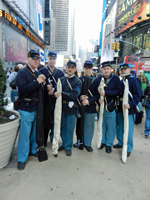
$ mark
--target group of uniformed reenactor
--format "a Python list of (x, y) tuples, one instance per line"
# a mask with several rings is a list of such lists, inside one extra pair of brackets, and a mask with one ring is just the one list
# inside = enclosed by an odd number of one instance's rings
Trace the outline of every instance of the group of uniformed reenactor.
[[(96, 113), (99, 121), (100, 113), (100, 105), (104, 105), (102, 120), (102, 139), (99, 148), (100, 149), (106, 148), (106, 153), (111, 153), (112, 147), (117, 148), (123, 148), (124, 119), (123, 114), (123, 107), (128, 110), (128, 117), (129, 123), (128, 130), (127, 153), (128, 158), (133, 148), (133, 142), (134, 122), (136, 111), (136, 106), (140, 100), (141, 96), (141, 86), (137, 78), (131, 75), (128, 64), (122, 63), (119, 68), (122, 79), (118, 76), (112, 73), (112, 65), (109, 61), (101, 63), (101, 67), (102, 75), (96, 78), (91, 75), (93, 66), (90, 60), (85, 61), (84, 66), (84, 75), (78, 79), (75, 73), (77, 70), (75, 61), (69, 60), (66, 67), (66, 74), (55, 67), (57, 57), (57, 53), (52, 51), (48, 52), (48, 66), (46, 66), (37, 71), (36, 70), (39, 64), (40, 58), (39, 53), (31, 49), (28, 53), (28, 65), (17, 73), (16, 83), (18, 87), (20, 104), (18, 109), (21, 118), (20, 125), (20, 132), (18, 142), (17, 156), (18, 164), (18, 169), (21, 170), (25, 168), (25, 164), (29, 154), (38, 157), (38, 154), (36, 140), (36, 130), (37, 108), (39, 96), (39, 87), (42, 86), (44, 93), (44, 101), (43, 105), (44, 114), (41, 118), (44, 124), (43, 138), (41, 135), (41, 139), (43, 142), (43, 148), (47, 147), (48, 136), (50, 133), (50, 139), (53, 143), (54, 127), (55, 127), (54, 118), (55, 105), (57, 98), (62, 97), (61, 131), (60, 132), (62, 143), (58, 150), (59, 151), (65, 150), (67, 156), (71, 156), (73, 146), (81, 151), (84, 147), (89, 152), (93, 151), (91, 146), (95, 125), (95, 119)], [(129, 90), (132, 95), (132, 98), (129, 94), (128, 102), (122, 106), (125, 84), (126, 79), (128, 78)], [(59, 78), (62, 86), (62, 91), (61, 93), (57, 91), (57, 82)], [(104, 85), (103, 90), (98, 90), (102, 79), (104, 79)], [(76, 132), (77, 142), (73, 144), (73, 139), (74, 131)], [(116, 135), (118, 143), (112, 146)]]

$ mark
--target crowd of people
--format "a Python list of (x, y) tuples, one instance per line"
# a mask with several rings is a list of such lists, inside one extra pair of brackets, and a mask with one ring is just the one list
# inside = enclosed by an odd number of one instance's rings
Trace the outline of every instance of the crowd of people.
[[(136, 108), (142, 97), (142, 88), (145, 92), (145, 95), (150, 93), (150, 86), (145, 86), (146, 79), (141, 79), (132, 75), (128, 64), (124, 63), (120, 64), (119, 69), (120, 76), (116, 75), (112, 73), (112, 63), (108, 61), (101, 63), (101, 73), (98, 77), (92, 76), (92, 61), (88, 60), (84, 62), (84, 73), (79, 79), (75, 74), (77, 70), (75, 61), (69, 60), (64, 72), (55, 67), (57, 56), (57, 52), (50, 51), (48, 55), (48, 66), (43, 66), (37, 71), (40, 59), (39, 53), (31, 49), (28, 53), (28, 62), (27, 66), (17, 72), (17, 75), (15, 79), (19, 95), (19, 106), (18, 111), (21, 117), (20, 124), (20, 130), (18, 142), (17, 153), (18, 169), (23, 170), (29, 155), (39, 157), (39, 152), (37, 149), (37, 119), (41, 113), (40, 119), (43, 124), (40, 137), (42, 149), (44, 149), (47, 145), (49, 135), (50, 137), (50, 141), (53, 142), (55, 124), (54, 121), (54, 116), (55, 106), (57, 98), (62, 97), (61, 130), (60, 129), (62, 143), (59, 147), (58, 151), (63, 151), (64, 149), (67, 156), (72, 156), (72, 147), (82, 150), (84, 148), (89, 152), (93, 151), (92, 145), (91, 147), (95, 125), (95, 115), (97, 115), (98, 120), (102, 119), (102, 137), (101, 142), (98, 148), (101, 150), (105, 147), (106, 153), (111, 153), (112, 147), (116, 149), (123, 147), (124, 143), (123, 137), (125, 129), (124, 122), (124, 112), (127, 111), (128, 129), (128, 134), (126, 156), (129, 157), (133, 149), (133, 141), (134, 125), (137, 112)], [(150, 128), (149, 124), (150, 118), (150, 105), (146, 109), (146, 119), (144, 135), (148, 137)], [(61, 93), (57, 91), (57, 82), (59, 78), (62, 86), (62, 91)], [(126, 103), (124, 100), (126, 92), (127, 82), (128, 84), (128, 100)], [(41, 98), (41, 94), (43, 94), (43, 99), (41, 107), (43, 111), (39, 112), (39, 104)], [(73, 139), (74, 131), (76, 132), (77, 142), (73, 144)], [(118, 142), (117, 144), (113, 144), (116, 136)], [(104, 82), (103, 87), (100, 89), (101, 82)], [(43, 91), (43, 93), (38, 92), (40, 87)], [(101, 114), (102, 105), (104, 105), (103, 113)]]

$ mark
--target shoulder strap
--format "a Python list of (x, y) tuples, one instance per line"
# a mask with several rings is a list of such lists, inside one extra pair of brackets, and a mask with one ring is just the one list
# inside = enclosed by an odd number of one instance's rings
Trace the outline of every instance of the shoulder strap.
[[(68, 80), (67, 76), (66, 78), (67, 82), (71, 90), (73, 90), (73, 89), (69, 81)], [(81, 106), (81, 104), (78, 98), (77, 99), (77, 100), (80, 106)]]
[(52, 77), (52, 78), (57, 85), (57, 82), (53, 75), (55, 75), (57, 71), (57, 69), (55, 67), (56, 70), (52, 76), (52, 73), (48, 67), (46, 67), (49, 73)]
[(27, 68), (24, 68), (30, 72), (31, 75), (32, 73), (32, 75), (36, 80), (37, 78), (38, 77)]

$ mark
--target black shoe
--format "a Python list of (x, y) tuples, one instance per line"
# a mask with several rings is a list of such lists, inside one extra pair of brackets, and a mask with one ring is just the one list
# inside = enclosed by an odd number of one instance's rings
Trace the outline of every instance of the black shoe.
[(92, 152), (93, 150), (91, 146), (85, 146), (84, 144), (84, 148), (85, 147), (87, 151)]
[(25, 167), (25, 162), (18, 162), (18, 170), (23, 170)]
[(106, 153), (111, 153), (111, 151), (112, 151), (110, 146), (106, 146)]
[(29, 153), (30, 156), (38, 157), (38, 152), (34, 153), (36, 154), (31, 154)]
[(127, 157), (129, 157), (131, 153), (132, 152), (127, 152)]
[(76, 143), (75, 144), (74, 142), (73, 147), (78, 147), (78, 142)]
[(82, 144), (81, 142), (78, 146), (78, 149), (83, 150), (84, 148), (83, 142)]
[(103, 149), (106, 145), (103, 143), (101, 143), (101, 147), (100, 145), (99, 149)]
[(65, 149), (63, 146), (60, 146), (58, 150), (59, 151), (61, 151)]
[(119, 149), (117, 148), (122, 148), (122, 146), (118, 144), (114, 145), (113, 144), (113, 148)]
[(66, 150), (66, 154), (67, 156), (71, 156), (72, 152), (71, 154), (71, 150)]

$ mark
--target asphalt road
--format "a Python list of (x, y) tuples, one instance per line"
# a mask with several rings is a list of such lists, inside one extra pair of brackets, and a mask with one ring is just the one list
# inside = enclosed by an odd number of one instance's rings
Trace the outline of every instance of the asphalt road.
[[(17, 141), (16, 143), (10, 163), (4, 168), (0, 170), (0, 200), (53, 200), (98, 200), (149, 200), (150, 198), (150, 139), (145, 139), (142, 135), (144, 128), (144, 123), (134, 127), (134, 148), (130, 156), (125, 164), (121, 161), (121, 149), (117, 150), (113, 149), (111, 154), (107, 154), (104, 149), (99, 151), (96, 146), (96, 142), (97, 136), (95, 127), (95, 132), (92, 145), (93, 149), (92, 153), (87, 152), (86, 149), (82, 150), (82, 151), (75, 148), (72, 149), (72, 156), (68, 158), (65, 154), (65, 151), (60, 152), (56, 159), (52, 154), (51, 145), (49, 141), (47, 149), (48, 156), (48, 160), (40, 163), (37, 158), (30, 156), (23, 171), (19, 171), (17, 168)], [(74, 137), (74, 143), (76, 140), (74, 135)], [(116, 144), (115, 140), (114, 144)]]

